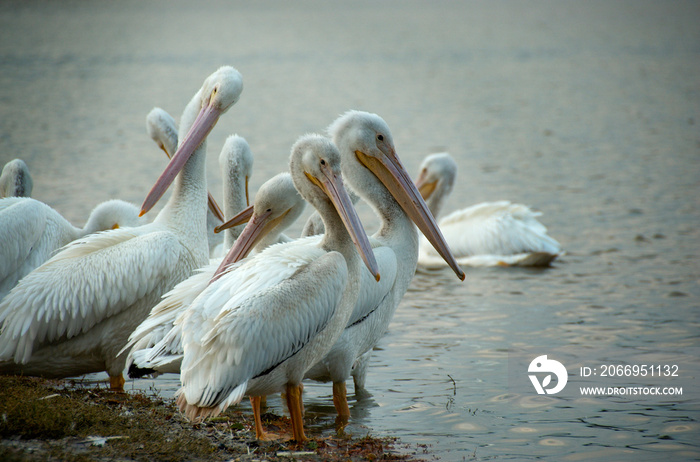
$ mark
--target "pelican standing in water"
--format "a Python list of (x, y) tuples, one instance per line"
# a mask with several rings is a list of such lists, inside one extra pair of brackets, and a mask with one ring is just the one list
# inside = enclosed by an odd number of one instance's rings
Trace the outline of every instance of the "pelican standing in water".
[(163, 294), (209, 260), (206, 239), (206, 180), (205, 173), (206, 137), (220, 116), (238, 100), (242, 89), (241, 75), (232, 67), (222, 67), (209, 77), (185, 109), (182, 126), (189, 130), (178, 150), (145, 200), (140, 214), (147, 212), (177, 176), (173, 195), (153, 223), (135, 228), (116, 230), (89, 236), (71, 245), (21, 280), (14, 290), (0, 303), (0, 373), (35, 375), (49, 377), (67, 377), (105, 370), (109, 374), (111, 389), (123, 390), (124, 380), (122, 376), (126, 354), (117, 355), (127, 341), (129, 335), (147, 315)]
[[(265, 438), (260, 419), (260, 397), (285, 390), (292, 423), (293, 440), (305, 441), (301, 401), (301, 382), (307, 369), (320, 359), (335, 342), (345, 326), (357, 299), (363, 261), (378, 281), (377, 265), (363, 229), (343, 185), (337, 148), (324, 136), (307, 134), (294, 144), (290, 158), (290, 172), (298, 192), (318, 210), (324, 221), (326, 231), (321, 241), (314, 245), (302, 240), (271, 246), (262, 252), (229, 268), (209, 285), (177, 322), (181, 326), (184, 351), (181, 374), (182, 388), (176, 393), (178, 406), (192, 420), (216, 415), (248, 395), (252, 399), (258, 439)], [(230, 251), (233, 256), (255, 244), (261, 221), (254, 216)]]
[[(471, 266), (546, 266), (561, 254), (561, 245), (548, 235), (545, 227), (536, 219), (540, 214), (521, 204), (514, 204), (508, 201), (498, 201), (481, 203), (453, 212), (439, 221), (439, 225), (460, 265)], [(457, 164), (448, 153), (437, 153), (427, 156), (423, 161), (416, 184), (433, 214), (437, 218), (452, 191), (455, 179)], [(444, 264), (426, 241), (421, 242), (419, 262), (423, 265), (431, 266)]]
[(454, 259), (432, 216), (397, 155), (390, 130), (385, 121), (377, 115), (359, 111), (349, 111), (334, 122), (328, 130), (341, 153), (343, 174), (352, 189), (373, 208), (381, 220), (380, 228), (370, 239), (382, 275), (381, 288), (364, 278), (357, 305), (340, 338), (322, 360), (307, 372), (306, 377), (318, 381), (332, 381), (334, 404), (341, 422), (347, 421), (349, 415), (345, 381), (353, 374), (356, 392), (364, 386), (368, 355), (385, 332), (415, 273), (418, 255), (418, 234), (414, 222), (460, 279), (464, 279), (465, 275)]
[[(147, 116), (146, 122), (148, 134), (151, 138), (166, 155), (170, 159), (177, 149), (178, 139), (177, 125), (171, 115), (161, 108), (156, 107), (151, 110)], [(210, 251), (210, 257), (221, 256), (222, 254), (223, 235), (215, 232), (215, 228), (220, 225), (225, 221), (224, 215), (210, 192), (208, 194), (207, 231), (207, 235)], [(228, 179), (228, 172), (224, 172), (224, 181)]]
[(15, 159), (6, 163), (0, 174), (0, 198), (5, 197), (31, 197), (33, 186), (33, 181), (27, 165), (22, 159)]
[[(281, 233), (300, 216), (305, 207), (305, 202), (298, 193), (288, 173), (281, 173), (264, 183), (256, 194), (254, 206), (247, 208), (219, 228), (227, 230), (245, 223), (254, 215), (263, 230), (254, 247), (244, 247), (245, 252), (233, 255), (229, 253), (226, 258), (211, 259), (209, 266), (202, 268), (189, 278), (176, 286), (152, 311), (148, 318), (132, 334), (129, 345), (134, 344), (130, 356), (134, 360), (129, 362), (129, 377), (136, 378), (149, 374), (156, 375), (163, 373), (179, 373), (182, 361), (183, 349), (181, 340), (182, 334), (180, 326), (174, 326), (175, 321), (207, 287), (217, 272), (247, 257), (249, 252), (257, 253), (271, 245), (291, 240)], [(258, 210), (257, 214), (253, 213), (254, 208)]]

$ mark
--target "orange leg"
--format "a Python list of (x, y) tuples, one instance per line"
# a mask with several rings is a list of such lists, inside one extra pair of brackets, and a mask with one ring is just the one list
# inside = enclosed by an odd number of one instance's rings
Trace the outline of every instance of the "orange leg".
[(260, 411), (261, 401), (262, 397), (258, 396), (251, 396), (250, 399), (252, 407), (254, 414), (255, 427), (256, 433), (256, 438), (259, 440), (264, 440), (267, 436), (263, 429), (261, 419), (261, 415)]
[[(299, 404), (301, 411), (302, 416), (306, 415), (305, 414), (305, 411), (302, 397), (304, 388), (303, 384), (299, 384), (300, 391), (299, 400)], [(286, 405), (287, 401), (287, 395), (285, 391), (284, 391), (280, 393), (280, 396), (282, 400)], [(287, 411), (289, 411), (289, 409), (287, 406)], [(263, 402), (263, 405), (265, 405), (265, 402)]]
[(346, 391), (346, 385), (344, 381), (342, 382), (333, 382), (333, 401), (337, 412), (337, 416), (335, 421), (336, 425), (336, 430), (340, 436), (344, 434), (344, 430), (348, 423), (350, 415), (349, 407), (347, 402)]
[(349, 407), (347, 401), (347, 396), (346, 385), (344, 381), (342, 382), (333, 382), (333, 400), (338, 416), (339, 417), (347, 422), (349, 418), (350, 414)]
[(301, 399), (302, 387), (299, 385), (286, 384), (286, 395), (287, 403), (290, 413), (292, 428), (293, 439), (298, 442), (305, 442), (307, 439), (304, 433), (303, 424), (303, 414), (300, 403), (301, 403)]
[(110, 389), (111, 391), (120, 392), (124, 392), (124, 388), (125, 380), (122, 374), (121, 373), (117, 376), (109, 376), (110, 384)]
[(304, 387), (303, 383), (298, 384), (299, 390), (299, 409), (300, 407), (302, 418), (305, 414), (305, 410), (303, 402), (303, 393)]

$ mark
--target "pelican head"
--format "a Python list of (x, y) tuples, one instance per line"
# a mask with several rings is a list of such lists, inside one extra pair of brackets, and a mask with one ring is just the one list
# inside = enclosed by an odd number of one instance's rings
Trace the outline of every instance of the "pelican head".
[[(250, 205), (248, 185), (253, 166), (253, 155), (250, 146), (244, 137), (237, 135), (230, 135), (226, 140), (219, 156), (219, 164), (222, 172), (228, 172), (228, 176), (234, 176), (244, 181), (245, 199), (246, 206)], [(230, 178), (227, 184), (233, 187), (234, 178)], [(231, 192), (227, 191), (225, 194), (230, 196)]]
[(271, 230), (281, 224), (291, 224), (300, 216), (305, 207), (305, 202), (298, 193), (288, 172), (284, 172), (275, 176), (262, 185), (255, 196), (254, 205), (248, 207), (230, 220), (216, 228), (216, 233), (248, 222), (252, 219), (266, 222), (265, 229)]
[[(293, 146), (290, 161), (290, 169), (294, 183), (301, 195), (318, 210), (322, 218), (328, 214), (323, 212), (332, 206), (336, 210), (356, 247), (365, 264), (377, 281), (379, 280), (378, 266), (365, 232), (344, 186), (340, 169), (340, 155), (336, 146), (326, 137), (316, 134), (309, 134), (301, 137)], [(330, 229), (326, 223), (326, 233)]]
[(248, 207), (225, 223), (216, 228), (217, 232), (248, 222), (248, 225), (236, 241), (235, 250), (228, 253), (217, 270), (213, 280), (228, 266), (246, 257), (254, 247), (264, 240), (270, 243), (277, 240), (282, 231), (289, 226), (301, 216), (306, 203), (296, 190), (290, 174), (285, 172), (275, 176), (262, 185), (255, 196), (254, 205)]
[(100, 231), (125, 227), (136, 227), (146, 224), (146, 218), (139, 216), (139, 211), (137, 206), (128, 202), (116, 199), (112, 199), (101, 203), (94, 208), (84, 228), (85, 231), (89, 234)]
[(33, 180), (31, 176), (27, 164), (21, 159), (15, 159), (5, 164), (0, 175), (0, 197), (31, 197), (33, 186)]
[(177, 124), (171, 115), (161, 108), (155, 107), (149, 113), (146, 119), (147, 131), (152, 140), (157, 144), (159, 148), (163, 150), (169, 159), (174, 154), (177, 148), (178, 141)]
[(426, 157), (421, 165), (419, 175), (416, 181), (416, 186), (426, 202), (434, 217), (438, 217), (444, 201), (451, 194), (454, 184), (457, 169), (457, 165), (453, 158), (446, 152), (432, 154)]
[[(219, 117), (238, 101), (243, 88), (242, 77), (237, 70), (229, 66), (224, 66), (208, 77), (195, 97), (193, 101), (199, 105), (199, 111), (187, 134), (181, 141), (176, 152), (165, 170), (147, 196), (142, 206), (141, 215), (149, 211), (162, 196), (180, 171), (217, 122)], [(188, 121), (182, 123), (183, 127), (190, 123)]]
[[(434, 218), (397, 155), (389, 127), (379, 115), (358, 111), (349, 111), (336, 120), (327, 130), (343, 156), (343, 170), (347, 172), (347, 176), (353, 184), (353, 188), (358, 194), (375, 197), (364, 197), (371, 203), (381, 199), (379, 195), (388, 192), (421, 231), (450, 266), (460, 279), (464, 281), (465, 275), (455, 260), (436, 223)], [(367, 175), (368, 170), (374, 175)]]

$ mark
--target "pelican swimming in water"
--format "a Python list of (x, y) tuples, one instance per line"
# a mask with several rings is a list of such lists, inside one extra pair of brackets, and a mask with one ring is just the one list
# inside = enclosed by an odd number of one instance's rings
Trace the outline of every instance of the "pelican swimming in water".
[(418, 255), (418, 232), (414, 223), (428, 239), (461, 281), (466, 277), (455, 261), (431, 214), (398, 157), (388, 125), (379, 115), (358, 111), (350, 111), (340, 117), (327, 130), (341, 153), (343, 174), (351, 188), (366, 201), (381, 219), (380, 228), (370, 239), (382, 276), (381, 284), (372, 284), (365, 276), (357, 305), (340, 338), (322, 360), (307, 372), (306, 377), (318, 381), (332, 381), (334, 404), (341, 422), (349, 417), (345, 381), (353, 374), (356, 392), (364, 386), (368, 355), (386, 331), (396, 309), (415, 273)]
[[(292, 423), (293, 440), (305, 441), (300, 390), (304, 373), (328, 351), (342, 331), (353, 309), (358, 295), (363, 262), (378, 281), (377, 265), (363, 229), (343, 185), (337, 148), (325, 136), (305, 135), (294, 144), (290, 158), (290, 172), (297, 190), (323, 217), (326, 232), (320, 241), (314, 237), (271, 246), (260, 253), (228, 268), (208, 286), (176, 322), (181, 327), (184, 352), (181, 373), (182, 388), (176, 393), (178, 406), (192, 420), (216, 415), (248, 395), (252, 400), (258, 438), (265, 438), (260, 419), (259, 398), (285, 390)], [(254, 216), (229, 252), (235, 255), (254, 245), (263, 222)]]
[(144, 202), (141, 214), (148, 211), (177, 176), (174, 191), (167, 203), (152, 223), (137, 228), (125, 228), (92, 235), (75, 242), (21, 280), (15, 288), (0, 304), (0, 373), (35, 375), (49, 377), (67, 377), (105, 370), (109, 374), (111, 389), (123, 390), (123, 376), (126, 354), (117, 355), (126, 343), (129, 335), (147, 315), (163, 294), (208, 261), (208, 246), (206, 242), (206, 178), (205, 173), (206, 137), (220, 116), (238, 100), (242, 89), (241, 75), (232, 67), (222, 67), (206, 79), (202, 87), (186, 107), (181, 128), (189, 130), (187, 136)]
[(5, 197), (31, 197), (33, 186), (33, 179), (25, 162), (21, 159), (15, 159), (6, 163), (0, 174), (0, 198)]
[(83, 229), (75, 227), (57, 211), (40, 201), (27, 197), (7, 197), (0, 200), (0, 279), (0, 299), (1, 301), (20, 280), (45, 262), (63, 247), (79, 238), (102, 231), (125, 227), (143, 226), (147, 220), (143, 217), (139, 217), (139, 209), (136, 205), (117, 199), (105, 201), (94, 208)]
[[(439, 225), (457, 260), (463, 266), (546, 266), (561, 254), (561, 245), (548, 235), (545, 227), (536, 219), (541, 213), (534, 212), (527, 206), (506, 201), (486, 202), (453, 212), (439, 221)], [(438, 153), (425, 157), (416, 184), (434, 216), (438, 217), (446, 200), (452, 192), (456, 174), (457, 164), (448, 153)], [(445, 265), (427, 242), (422, 241), (419, 261), (423, 266)]]
[[(161, 108), (156, 107), (151, 110), (146, 118), (147, 132), (151, 138), (166, 155), (170, 159), (175, 152), (178, 144), (178, 137), (177, 126), (172, 116), (166, 111)], [(223, 242), (223, 235), (215, 232), (215, 228), (223, 223), (224, 215), (210, 192), (208, 196), (207, 229), (207, 235), (210, 251), (210, 257), (224, 255), (221, 250)], [(225, 172), (224, 179), (228, 179)]]

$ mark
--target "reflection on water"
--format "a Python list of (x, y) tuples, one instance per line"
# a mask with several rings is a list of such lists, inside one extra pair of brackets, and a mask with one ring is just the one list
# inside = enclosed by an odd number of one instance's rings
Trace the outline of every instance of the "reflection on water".
[[(211, 133), (208, 169), (211, 191), (220, 196), (221, 179), (215, 157), (226, 136), (235, 132), (247, 137), (256, 156), (251, 190), (286, 167), (289, 147), (300, 133), (320, 131), (340, 113), (353, 107), (378, 112), (391, 125), (398, 152), (413, 175), (424, 155), (434, 149), (448, 149), (459, 163), (458, 181), (446, 211), (488, 200), (507, 199), (533, 206), (568, 253), (549, 269), (469, 268), (463, 284), (447, 269), (418, 271), (388, 331), (373, 353), (367, 384), (372, 396), (351, 402), (350, 433), (398, 436), (412, 450), (443, 459), (649, 460), (698, 458), (700, 333), (698, 250), (700, 239), (700, 203), (696, 200), (700, 170), (697, 130), (700, 63), (697, 2), (464, 2), (460, 3), (384, 2), (380, 4), (349, 2), (333, 7), (275, 4), (275, 8), (213, 1), (201, 10), (184, 3), (38, 2), (26, 8), (22, 2), (2, 2), (0, 18), (0, 164), (14, 157), (25, 158), (33, 174), (35, 195), (81, 226), (94, 204), (115, 197), (140, 203), (166, 161), (145, 134), (143, 118), (157, 104), (177, 116), (205, 76), (224, 63), (236, 65), (245, 78), (242, 100)], [(580, 369), (601, 364), (679, 364), (680, 378), (621, 380), (581, 376)], [(545, 353), (565, 364), (570, 380), (562, 394), (537, 396), (526, 375), (529, 361)], [(309, 383), (306, 387), (307, 424), (312, 431), (331, 433), (335, 417), (329, 385)], [(578, 387), (614, 385), (683, 386), (683, 396), (581, 396)], [(171, 396), (179, 385), (176, 376), (130, 382), (126, 386)], [(269, 400), (276, 412), (284, 412), (278, 397)], [(360, 217), (371, 222), (371, 211), (364, 209)]]

